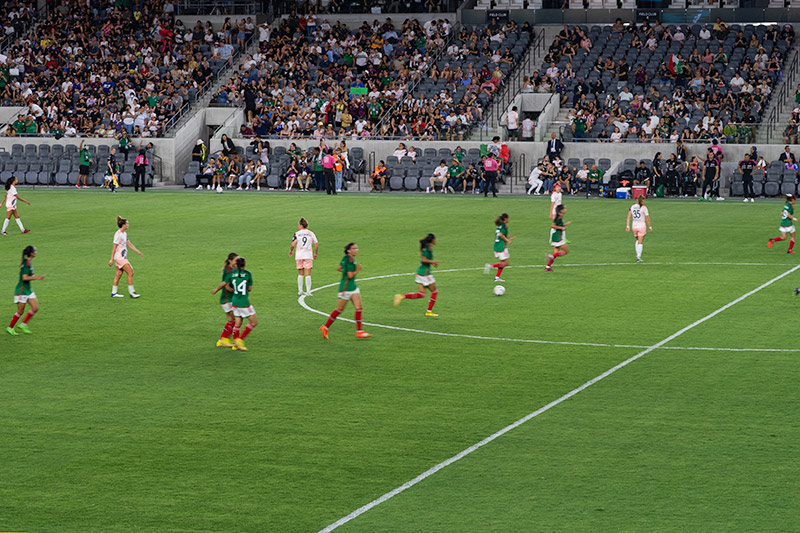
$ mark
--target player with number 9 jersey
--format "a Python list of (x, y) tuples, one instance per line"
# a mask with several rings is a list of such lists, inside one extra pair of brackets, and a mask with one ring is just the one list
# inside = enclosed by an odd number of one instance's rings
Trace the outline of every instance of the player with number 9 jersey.
[[(298, 274), (298, 296), (311, 296), (311, 271), (313, 267), (313, 260), (317, 258), (319, 245), (316, 237), (314, 233), (308, 229), (308, 222), (305, 218), (301, 218), (298, 223), (298, 230), (294, 235), (289, 252), (290, 257), (294, 252)], [(303, 282), (304, 278), (306, 287), (305, 292), (303, 292)]]

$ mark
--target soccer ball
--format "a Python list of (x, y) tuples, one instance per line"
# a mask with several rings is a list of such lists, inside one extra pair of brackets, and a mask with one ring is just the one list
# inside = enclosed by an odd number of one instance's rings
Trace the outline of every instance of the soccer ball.
[(216, 189), (217, 194), (218, 193), (222, 193), (223, 191), (223, 187), (220, 185), (218, 185)]
[(501, 285), (495, 285), (493, 291), (496, 296), (500, 296), (504, 295), (505, 291), (505, 288)]

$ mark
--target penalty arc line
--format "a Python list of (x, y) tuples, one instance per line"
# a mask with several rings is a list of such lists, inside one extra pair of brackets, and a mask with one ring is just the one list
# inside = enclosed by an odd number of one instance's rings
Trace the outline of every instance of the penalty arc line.
[(800, 265), (797, 265), (694, 322), (688, 325), (660, 341), (648, 347), (553, 401), (538, 409), (440, 463), (405, 483), (325, 527), (318, 533), (328, 533), (358, 517), (373, 508), (412, 487), (425, 479), (523, 424), (558, 405), (642, 357), (666, 344), (690, 330), (700, 325), (756, 293), (794, 272), (800, 269)]

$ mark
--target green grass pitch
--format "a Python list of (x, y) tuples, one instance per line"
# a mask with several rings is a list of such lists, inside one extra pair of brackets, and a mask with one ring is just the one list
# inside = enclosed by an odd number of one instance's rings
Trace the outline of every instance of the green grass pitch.
[[(799, 264), (783, 242), (768, 251), (766, 241), (777, 234), (781, 203), (648, 201), (655, 231), (646, 237), (643, 264), (634, 264), (633, 237), (623, 231), (629, 201), (565, 198), (571, 251), (547, 274), (542, 267), (547, 247), (549, 199), (445, 196), (229, 194), (154, 191), (143, 194), (21, 189), (21, 216), (32, 232), (22, 237), (13, 222), (0, 242), (0, 289), (6, 291), (0, 313), (4, 330), (14, 311), (11, 299), (23, 246), (36, 244), (35, 272), (47, 278), (33, 283), (41, 308), (28, 335), (0, 336), (0, 531), (317, 531)], [(343, 526), (339, 531), (785, 531), (797, 528), (800, 352), (794, 351), (800, 276), (793, 272)], [(322, 246), (312, 274), (315, 288), (335, 283), (344, 244), (358, 242), (365, 322), (463, 337), (365, 326), (375, 336), (357, 341), (352, 322), (336, 321), (326, 343), (318, 329), (325, 319), (297, 303), (295, 262), (286, 254), (299, 216), (307, 217)], [(261, 323), (247, 339), (247, 353), (214, 347), (225, 320), (212, 290), (218, 283), (224, 258), (232, 250), (245, 257), (255, 279), (251, 298)], [(426, 299), (392, 304), (393, 294), (415, 290), (413, 275), (365, 279), (413, 272), (418, 263), (418, 240), (430, 231), (437, 235), (438, 318), (424, 317)], [(129, 237), (145, 256), (132, 255), (138, 300), (109, 298), (113, 271), (108, 265), (117, 214), (130, 219)], [(510, 213), (511, 267), (504, 272), (506, 295), (496, 298), (481, 266), (492, 259), (493, 219), (502, 212)], [(307, 297), (309, 307), (328, 314), (336, 304), (335, 286)], [(740, 349), (730, 350), (664, 349), (683, 347)], [(529, 340), (598, 344), (547, 344)]]

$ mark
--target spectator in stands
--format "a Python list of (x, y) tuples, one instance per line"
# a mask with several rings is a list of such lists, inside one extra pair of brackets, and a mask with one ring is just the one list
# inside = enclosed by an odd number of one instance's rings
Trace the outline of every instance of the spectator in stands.
[(507, 125), (508, 137), (509, 141), (514, 140), (519, 140), (519, 115), (517, 110), (517, 106), (513, 106), (511, 110), (507, 114)]
[(542, 187), (544, 183), (541, 177), (544, 171), (544, 166), (542, 162), (538, 162), (531, 172), (527, 180), (528, 184), (528, 189), (527, 194), (540, 195)]
[(532, 141), (536, 124), (530, 116), (531, 115), (526, 115), (525, 119), (522, 121), (522, 125), (521, 129), (522, 133), (522, 141)]
[(437, 182), (441, 184), (443, 193), (448, 192), (446, 187), (448, 172), (449, 170), (445, 160), (441, 159), (439, 166), (434, 169), (433, 174), (429, 179), (429, 187), (426, 187), (426, 193), (436, 192), (435, 186)]
[(375, 182), (378, 181), (380, 182), (380, 192), (383, 192), (385, 184), (385, 180), (387, 175), (387, 169), (383, 160), (380, 160), (378, 164), (375, 167), (368, 181), (371, 188), (370, 192), (376, 192)]
[(592, 164), (587, 176), (588, 179), (587, 184), (587, 194), (590, 194), (592, 187), (598, 188), (603, 182), (603, 178), (604, 174), (602, 170), (598, 168), (597, 164)]
[(790, 146), (786, 145), (788, 146), (785, 146), (784, 150), (780, 155), (778, 159), (782, 162), (785, 162), (790, 159), (796, 159), (792, 151), (791, 153)]
[(455, 193), (455, 188), (461, 188), (463, 194), (466, 190), (466, 182), (464, 178), (466, 173), (465, 169), (458, 158), (454, 157), (448, 170), (449, 178), (447, 184), (447, 188), (450, 193)]
[(652, 180), (652, 171), (646, 165), (645, 161), (643, 159), (635, 170), (634, 175), (634, 185), (643, 185), (649, 188), (651, 184)]
[(783, 142), (790, 144), (798, 144), (798, 134), (800, 133), (800, 129), (798, 126), (798, 122), (796, 119), (792, 118), (787, 126), (784, 130), (783, 135)]

